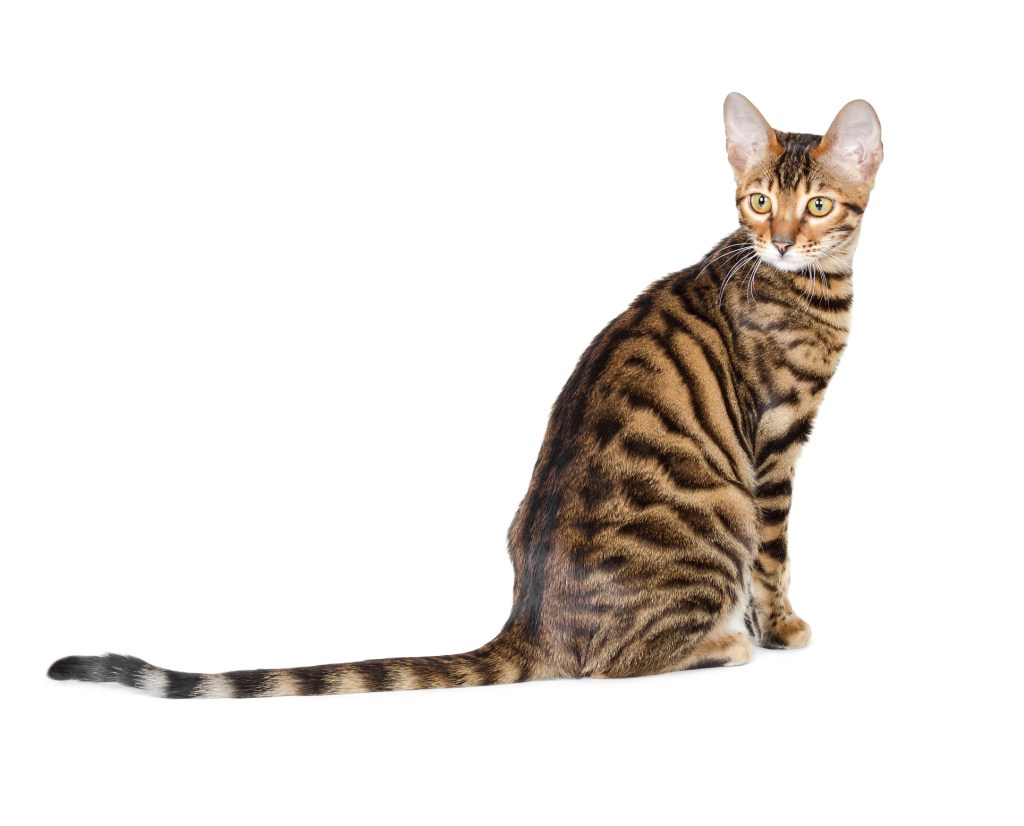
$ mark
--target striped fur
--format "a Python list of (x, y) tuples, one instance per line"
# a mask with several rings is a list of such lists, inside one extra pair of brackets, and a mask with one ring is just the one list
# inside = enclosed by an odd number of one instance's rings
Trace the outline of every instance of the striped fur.
[(377, 691), (503, 684), (528, 680), (534, 677), (531, 653), (513, 638), (501, 634), (497, 639), (475, 651), (460, 655), (372, 660), (360, 662), (295, 668), (236, 671), (219, 674), (186, 673), (157, 667), (134, 657), (116, 654), (94, 657), (65, 657), (52, 665), (48, 674), (52, 679), (119, 683), (157, 696), (177, 699), (194, 698), (242, 698), (360, 693)]
[[(497, 637), (476, 651), (452, 656), (388, 659), (298, 668), (199, 674), (170, 671), (128, 656), (70, 657), (55, 662), (48, 675), (53, 679), (114, 682), (171, 698), (309, 695), (497, 684), (558, 677), (622, 677), (747, 662), (752, 652), (745, 630), (763, 647), (785, 648), (806, 645), (811, 629), (794, 612), (787, 596), (789, 569), (787, 529), (795, 462), (846, 343), (852, 297), (851, 259), (882, 151), (877, 117), (863, 100), (846, 105), (824, 136), (774, 131), (746, 99), (734, 94), (726, 100), (727, 149), (736, 177), (740, 225), (698, 264), (656, 282), (592, 341), (554, 405), (533, 477), (507, 536), (515, 573), (512, 615)], [(808, 214), (808, 198), (830, 198), (833, 210), (821, 218)], [(750, 198), (763, 195), (773, 204), (769, 213), (753, 209)]]

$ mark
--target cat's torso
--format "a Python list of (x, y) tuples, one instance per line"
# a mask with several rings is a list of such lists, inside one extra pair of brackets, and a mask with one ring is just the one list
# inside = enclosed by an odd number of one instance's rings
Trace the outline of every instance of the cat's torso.
[[(676, 627), (680, 614), (717, 618), (730, 601), (745, 605), (762, 531), (771, 542), (772, 493), (781, 485), (787, 498), (792, 467), (846, 343), (852, 294), (850, 275), (796, 279), (745, 259), (740, 231), (722, 241), (702, 263), (655, 283), (592, 342), (556, 403), (531, 484), (509, 532), (510, 551), (517, 572), (515, 605), (511, 624), (551, 655), (552, 676), (599, 675), (647, 650), (660, 622)], [(709, 629), (698, 618), (692, 630), (696, 637)]]

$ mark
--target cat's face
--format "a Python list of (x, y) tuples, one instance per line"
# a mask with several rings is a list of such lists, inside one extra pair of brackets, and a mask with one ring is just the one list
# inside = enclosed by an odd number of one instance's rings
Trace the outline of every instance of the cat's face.
[(853, 101), (842, 109), (825, 136), (780, 132), (772, 129), (747, 99), (733, 92), (726, 100), (725, 115), (728, 154), (737, 180), (736, 200), (740, 221), (761, 261), (785, 272), (823, 271), (827, 273), (849, 272), (863, 214), (882, 155), (880, 125), (872, 107), (864, 101)]

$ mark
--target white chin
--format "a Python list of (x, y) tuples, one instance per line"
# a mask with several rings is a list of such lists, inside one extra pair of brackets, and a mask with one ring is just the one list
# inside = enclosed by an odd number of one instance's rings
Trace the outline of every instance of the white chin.
[(793, 272), (800, 271), (806, 268), (808, 262), (794, 258), (787, 258), (777, 255), (770, 258), (762, 258), (762, 260), (779, 270), (789, 272)]

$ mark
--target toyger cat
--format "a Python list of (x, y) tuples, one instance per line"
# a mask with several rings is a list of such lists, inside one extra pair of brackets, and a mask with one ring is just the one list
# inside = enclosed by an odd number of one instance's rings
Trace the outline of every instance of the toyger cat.
[(515, 575), (512, 613), (497, 637), (473, 652), (449, 656), (396, 658), (308, 667), (201, 674), (165, 670), (129, 656), (69, 657), (54, 662), (48, 676), (58, 680), (113, 681), (172, 698), (311, 695), (508, 683), (559, 677), (622, 677), (745, 663), (753, 652), (745, 630), (763, 647), (790, 648), (807, 644), (811, 629), (793, 611), (787, 595), (790, 573), (786, 538), (794, 464), (847, 339), (851, 298), (851, 262), (868, 197), (883, 154), (879, 122), (871, 105), (859, 99), (844, 106), (824, 136), (774, 131), (747, 98), (733, 92), (724, 105), (728, 157), (735, 174), (739, 226), (698, 264), (654, 283), (598, 335), (583, 354), (553, 408), (532, 479), (507, 536)]

